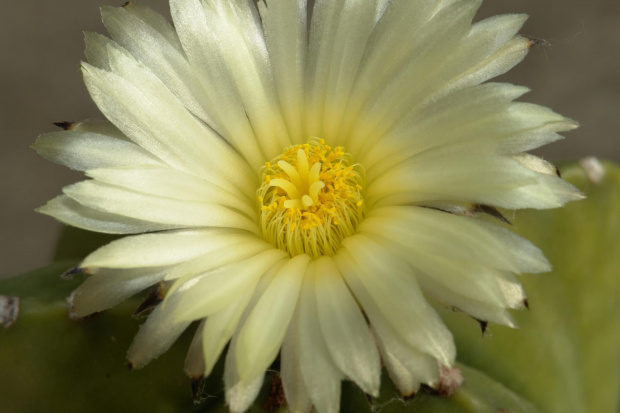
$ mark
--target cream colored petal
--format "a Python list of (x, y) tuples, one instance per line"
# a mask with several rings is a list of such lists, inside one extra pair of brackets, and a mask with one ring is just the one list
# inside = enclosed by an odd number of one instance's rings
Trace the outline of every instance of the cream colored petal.
[[(232, 413), (239, 413), (243, 412), (249, 408), (258, 394), (264, 379), (264, 374), (259, 375), (258, 377), (250, 381), (244, 381), (239, 377), (236, 356), (237, 352), (236, 349), (239, 330), (233, 335), (225, 361), (224, 379), (226, 400)], [(267, 288), (277, 271), (278, 267), (276, 265), (275, 269), (270, 270), (261, 278), (247, 307), (241, 318), (240, 323), (243, 324), (252, 310)]]
[(478, 320), (496, 323), (510, 327), (516, 328), (517, 326), (512, 316), (506, 308), (507, 305), (496, 305), (481, 294), (479, 297), (472, 297), (471, 294), (464, 293), (457, 288), (450, 289), (440, 280), (433, 276), (431, 273), (425, 274), (421, 272), (416, 272), (417, 278), (426, 296), (447, 307), (456, 312), (462, 312)]
[(368, 183), (366, 199), (369, 206), (397, 205), (438, 201), (459, 201), (485, 204), (513, 209), (530, 208), (544, 209), (558, 207), (569, 201), (578, 199), (582, 196), (574, 187), (558, 178), (540, 174), (528, 169), (511, 157), (464, 151), (456, 149), (445, 151), (429, 151), (411, 158), (388, 170)]
[(357, 0), (329, 1), (321, 0), (315, 2), (310, 33), (307, 82), (308, 99), (307, 108), (307, 126), (309, 136), (320, 136), (335, 144), (345, 143), (342, 136), (339, 132), (343, 116), (369, 36), (375, 23), (378, 5), (376, 0), (361, 1)]
[(90, 276), (77, 288), (73, 297), (73, 308), (78, 316), (86, 316), (98, 312), (106, 310), (118, 304), (137, 293), (161, 281), (164, 277), (170, 267), (157, 267), (153, 268), (111, 269), (103, 269)]
[(324, 106), (327, 91), (326, 84), (329, 73), (329, 65), (333, 50), (338, 26), (338, 14), (342, 9), (345, 0), (337, 1), (319, 0), (314, 3), (309, 35), (306, 78), (306, 119), (307, 135), (312, 136), (323, 136)]
[[(478, 84), (507, 71), (521, 61), (528, 52), (528, 41), (514, 36), (526, 18), (522, 15), (505, 15), (485, 20), (472, 26), (468, 34), (462, 36), (452, 50), (432, 56), (435, 60), (433, 69), (425, 73), (416, 71), (419, 64), (414, 60), (414, 65), (410, 68), (406, 67), (387, 84), (381, 96), (377, 98), (372, 112), (365, 112), (369, 116), (380, 116), (376, 128), (370, 129), (366, 128), (365, 137), (382, 136), (388, 131), (416, 112), (444, 96), (466, 87)], [(407, 87), (412, 78), (424, 76), (424, 82), (415, 82), (411, 87)], [(392, 110), (386, 111), (382, 105), (389, 105)], [(442, 20), (436, 24), (443, 24)]]
[[(375, 65), (359, 76), (351, 101), (350, 111), (352, 136), (347, 147), (353, 156), (357, 156), (363, 145), (369, 137), (377, 139), (398, 120), (418, 104), (424, 97), (419, 90), (427, 85), (425, 81), (452, 52), (468, 31), (472, 20), (481, 0), (456, 2), (442, 9), (430, 20), (425, 19), (426, 24), (411, 27), (420, 27), (419, 31), (401, 28), (400, 33), (406, 34), (393, 44), (384, 43), (393, 35), (384, 36), (379, 43), (374, 43), (371, 52), (386, 53), (386, 56), (378, 56), (373, 59), (371, 54), (366, 60)], [(425, 5), (418, 10), (422, 15), (434, 12), (433, 5)], [(386, 22), (383, 28), (399, 34), (397, 25), (389, 26)], [(380, 60), (384, 60), (382, 66), (376, 66)], [(428, 85), (436, 89), (437, 84)], [(404, 51), (399, 48), (405, 45)], [(410, 24), (406, 19), (403, 23)]]
[(248, 305), (255, 290), (250, 289), (235, 299), (226, 307), (207, 318), (203, 334), (203, 355), (205, 362), (205, 369), (204, 374), (209, 375), (215, 366), (222, 352), (236, 330), (242, 315)]
[(292, 144), (280, 109), (267, 49), (258, 14), (253, 2), (248, 0), (214, 0), (204, 4), (207, 26), (216, 40), (211, 44), (218, 47), (212, 52), (220, 55), (235, 84), (247, 115), (265, 156), (269, 160), (280, 154), (283, 148)]
[[(388, 219), (392, 224), (380, 223), (370, 218), (365, 220), (360, 232), (378, 240), (412, 266), (420, 284), (424, 289), (426, 277), (441, 285), (448, 290), (454, 291), (473, 300), (477, 300), (501, 307), (506, 305), (503, 295), (495, 279), (498, 271), (480, 262), (461, 256), (466, 251), (473, 251), (474, 249), (457, 241), (450, 245), (450, 239), (440, 239), (436, 234), (424, 229), (419, 230), (411, 225), (412, 221), (405, 221)], [(460, 248), (459, 252), (455, 253), (454, 246)]]
[(90, 208), (135, 219), (174, 226), (213, 227), (234, 228), (246, 230), (258, 234), (258, 228), (256, 221), (239, 212), (224, 206), (210, 203), (181, 200), (141, 193), (102, 183), (95, 181), (90, 180), (77, 183), (64, 188), (63, 192), (76, 201)]
[(202, 320), (199, 325), (190, 344), (185, 360), (184, 367), (184, 372), (192, 379), (198, 379), (206, 376), (205, 372), (206, 368), (203, 350), (203, 333), (206, 320)]
[(135, 16), (155, 30), (170, 44), (179, 49), (181, 48), (180, 42), (174, 28), (163, 15), (156, 12), (148, 6), (132, 2), (128, 2), (122, 8)]
[[(382, 359), (392, 379), (403, 395), (409, 396), (419, 388), (420, 384), (434, 384), (438, 379), (438, 366), (436, 358), (407, 343), (405, 338), (409, 335), (418, 333), (418, 323), (413, 323), (403, 328), (396, 328), (393, 323), (389, 322), (380, 309), (381, 305), (386, 306), (371, 297), (371, 289), (367, 289), (353, 273), (353, 267), (349, 264), (350, 258), (345, 258), (338, 254), (335, 259), (339, 266), (344, 273), (348, 284), (354, 292), (370, 321), (378, 347), (381, 353)], [(448, 331), (449, 340), (441, 346), (449, 350), (452, 355), (448, 364), (454, 363), (454, 344)], [(446, 329), (440, 319), (438, 324), (434, 328)], [(379, 278), (388, 273), (389, 269), (385, 269), (378, 274)], [(406, 302), (416, 300), (411, 296), (405, 300)], [(391, 301), (397, 301), (398, 297), (394, 297)], [(415, 280), (410, 274), (408, 279)], [(422, 302), (427, 301), (422, 296)]]
[(167, 296), (164, 304), (174, 309), (175, 317), (179, 320), (196, 320), (213, 314), (227, 306), (236, 297), (254, 288), (262, 276), (274, 266), (287, 257), (281, 250), (271, 249), (241, 262), (223, 266), (198, 276), (183, 277), (176, 281)]
[(86, 175), (100, 182), (124, 188), (133, 191), (158, 196), (182, 200), (216, 204), (225, 206), (242, 212), (253, 219), (258, 220), (257, 209), (254, 202), (250, 202), (248, 198), (228, 190), (216, 184), (163, 165), (159, 166), (144, 167), (134, 166), (129, 167), (89, 170)]
[(475, 220), (476, 224), (495, 237), (500, 244), (504, 247), (507, 252), (511, 254), (518, 266), (520, 273), (539, 273), (551, 271), (552, 267), (548, 260), (544, 256), (541, 250), (526, 239), (521, 237), (509, 230), (493, 223), (482, 220)]
[(87, 256), (80, 265), (86, 268), (98, 268), (102, 267), (115, 268), (129, 268), (154, 267), (177, 264), (200, 256), (216, 248), (231, 235), (229, 230), (207, 229), (203, 230), (180, 230), (154, 234), (148, 234), (126, 237), (112, 242), (100, 248)]
[(301, 369), (301, 338), (299, 330), (299, 317), (300, 307), (299, 303), (287, 330), (286, 336), (283, 342), (280, 357), (280, 369), (283, 388), (289, 410), (293, 413), (308, 413), (311, 408), (310, 396), (306, 387)]
[(327, 346), (334, 362), (343, 373), (360, 386), (363, 391), (374, 396), (378, 396), (380, 380), (380, 361), (378, 352), (361, 311), (346, 286), (338, 269), (335, 265), (331, 257), (323, 256), (316, 261), (315, 293), (318, 313), (321, 329)]
[(427, 0), (392, 0), (373, 31), (361, 65), (351, 103), (351, 112), (353, 120), (359, 113), (360, 107), (364, 102), (366, 98), (378, 92), (382, 84), (393, 75), (394, 70), (401, 65), (411, 51), (420, 48), (426, 40), (424, 33), (428, 25), (434, 24), (431, 17), (448, 5), (449, 1)]
[(331, 55), (320, 57), (328, 61), (316, 62), (319, 67), (323, 65), (328, 68), (325, 76), (315, 78), (314, 88), (325, 88), (325, 100), (321, 108), (324, 112), (323, 119), (323, 137), (329, 142), (336, 144), (342, 143), (341, 125), (349, 98), (359, 69), (360, 63), (375, 22), (378, 5), (377, 0), (345, 0), (341, 9), (338, 13), (336, 19), (337, 30), (333, 38), (329, 39), (324, 37), (322, 41), (331, 43)]
[(375, 320), (372, 325), (375, 336), (382, 358), (384, 364), (388, 372), (389, 376), (403, 396), (411, 396), (418, 391), (421, 384), (426, 384), (433, 387), (439, 382), (439, 372), (437, 360), (431, 356), (416, 350), (407, 345), (386, 323)]
[(154, 75), (125, 54), (115, 49), (108, 48), (114, 73), (108, 72), (83, 63), (82, 67), (85, 82), (94, 101), (107, 118), (136, 143), (173, 167), (203, 178), (216, 177), (240, 188), (254, 188), (254, 174), (240, 156), (216, 134), (194, 118)]
[(546, 108), (535, 105), (511, 102), (525, 93), (528, 89), (507, 84), (488, 83), (467, 88), (451, 94), (420, 110), (400, 126), (382, 138), (374, 140), (360, 160), (370, 175), (377, 174), (416, 154), (430, 149), (453, 144), (462, 145), (469, 144), (473, 150), (500, 153), (514, 153), (532, 149), (562, 138), (556, 133), (576, 128), (576, 123), (559, 115)]
[(236, 372), (236, 366), (232, 355), (235, 350), (234, 341), (229, 348), (226, 359), (224, 380), (226, 388), (226, 400), (231, 413), (243, 413), (249, 408), (257, 397), (264, 380), (264, 374), (262, 374), (251, 382), (244, 382), (239, 379)]
[(208, 25), (204, 9), (200, 0), (172, 0), (170, 4), (171, 12), (179, 38), (186, 56), (203, 84), (214, 109), (222, 135), (238, 150), (242, 152), (256, 171), (268, 158), (261, 150), (249, 120), (245, 112), (242, 100), (224, 59), (219, 50), (218, 40), (213, 31)]
[(527, 298), (523, 287), (517, 279), (512, 273), (501, 272), (496, 279), (503, 294), (508, 307), (514, 309), (522, 309), (526, 308)]
[(293, 321), (292, 328), (296, 328), (296, 334), (299, 334), (300, 370), (309, 395), (318, 412), (323, 413), (337, 413), (340, 407), (341, 381), (344, 377), (343, 373), (337, 368), (327, 346), (326, 341), (320, 326), (318, 315), (315, 285), (315, 277), (316, 261), (311, 261), (308, 272), (304, 278), (300, 299), (298, 315), (298, 321)]
[(67, 131), (59, 131), (41, 135), (31, 147), (36, 150), (39, 154), (50, 161), (64, 165), (74, 170), (85, 171), (90, 169), (126, 166), (155, 165), (163, 165), (162, 161), (134, 143), (99, 134), (89, 132)]
[[(141, 13), (133, 13), (139, 8), (143, 10), (158, 15), (148, 8), (130, 3), (127, 7), (102, 7), (101, 11), (104, 24), (114, 40), (130, 52), (133, 56), (156, 74), (168, 88), (189, 110), (216, 130), (221, 130), (218, 124), (211, 116), (213, 112), (213, 102), (209, 99), (208, 94), (193, 68), (185, 57), (179, 40), (173, 28), (160, 16), (164, 20), (165, 25), (158, 20), (152, 21), (143, 19)], [(87, 40), (87, 58), (89, 46)]]
[[(464, 216), (459, 216), (427, 208), (403, 206), (381, 208), (371, 211), (366, 222), (361, 225), (360, 233), (373, 221), (389, 230), (384, 236), (402, 234), (412, 245), (419, 244), (419, 248), (427, 249), (437, 248), (436, 252), (440, 255), (458, 260), (470, 261), (501, 270), (517, 272), (529, 272), (536, 267), (539, 272), (550, 269), (546, 260), (539, 249), (526, 240), (495, 224)], [(526, 255), (530, 257), (527, 262), (522, 258)]]
[(434, 357), (446, 365), (453, 365), (456, 352), (451, 334), (440, 318), (425, 299), (410, 268), (401, 260), (364, 236), (354, 236), (346, 239), (344, 245), (345, 250), (336, 256), (335, 260), (338, 264), (342, 258), (349, 263), (341, 269), (345, 280), (365, 309), (369, 298), (393, 329), (411, 346)]
[(243, 236), (239, 237), (228, 237), (217, 245), (217, 247), (197, 258), (178, 265), (169, 272), (165, 279), (167, 281), (202, 274), (217, 267), (235, 262), (243, 261), (260, 253), (269, 249), (273, 249), (274, 246), (254, 236)]
[(307, 139), (304, 129), (304, 84), (307, 49), (307, 0), (274, 0), (269, 2), (268, 8), (264, 2), (257, 2), (259, 8), (275, 84), (279, 99), (279, 106), (285, 120), (289, 134), (293, 142), (303, 142)]
[(131, 141), (128, 137), (121, 132), (117, 127), (107, 120), (92, 118), (78, 121), (71, 124), (68, 129), (75, 132), (88, 132), (100, 135), (103, 135), (127, 141)]
[(240, 331), (237, 343), (237, 368), (241, 379), (248, 382), (265, 371), (277, 356), (289, 323), (293, 315), (306, 268), (310, 259), (306, 254), (294, 256), (282, 266), (265, 291), (248, 317)]
[(174, 313), (168, 311), (160, 304), (149, 316), (146, 322), (142, 324), (127, 353), (127, 358), (130, 364), (134, 368), (141, 368), (168, 350), (177, 339), (189, 325), (191, 322), (178, 322), (174, 320)]
[(111, 234), (135, 234), (139, 233), (161, 231), (180, 228), (182, 226), (174, 225), (169, 225), (139, 220), (105, 212), (84, 206), (65, 195), (61, 195), (51, 200), (45, 205), (37, 209), (36, 211), (43, 214), (51, 216), (66, 224), (89, 231), (93, 231)]

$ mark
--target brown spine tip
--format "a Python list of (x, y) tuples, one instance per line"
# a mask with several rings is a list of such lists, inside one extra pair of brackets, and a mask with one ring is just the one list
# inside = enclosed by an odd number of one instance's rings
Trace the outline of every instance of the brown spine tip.
[(525, 308), (529, 310), (529, 302), (527, 298), (523, 300), (523, 304)]
[(560, 178), (562, 178), (562, 175), (560, 170), (558, 170), (560, 169), (554, 166), (556, 175)]
[(483, 338), (487, 330), (488, 326), (488, 322), (486, 321), (481, 320), (477, 320), (480, 326)]
[(508, 225), (513, 225), (497, 208), (487, 205), (479, 204), (474, 204), (471, 210), (475, 213), (483, 213), (491, 216), (497, 219), (501, 222)]
[(121, 7), (125, 8), (126, 7), (130, 5), (131, 5), (131, 1), (126, 1)]
[(527, 37), (525, 38), (526, 40), (528, 49), (530, 49), (536, 46), (542, 45), (543, 46), (550, 46), (551, 44), (547, 40), (531, 37)]
[(74, 128), (75, 124), (75, 122), (72, 122), (64, 121), (62, 122), (54, 122), (53, 124), (56, 126), (61, 128), (65, 130), (71, 130)]
[(191, 383), (191, 387), (193, 398), (195, 404), (199, 404), (201, 403), (201, 399), (200, 395), (201, 391), (201, 386), (204, 376), (193, 376), (195, 377), (190, 377)]
[(128, 370), (133, 371), (134, 369), (134, 363), (131, 361), (127, 361), (126, 365), (128, 369)]
[(133, 314), (134, 318), (138, 316), (147, 311), (153, 310), (156, 306), (162, 302), (164, 297), (163, 290), (160, 283), (152, 288), (148, 290), (145, 300), (141, 303)]
[(61, 278), (66, 281), (71, 281), (75, 275), (84, 274), (87, 272), (83, 269), (79, 267), (74, 267), (70, 269), (61, 274)]

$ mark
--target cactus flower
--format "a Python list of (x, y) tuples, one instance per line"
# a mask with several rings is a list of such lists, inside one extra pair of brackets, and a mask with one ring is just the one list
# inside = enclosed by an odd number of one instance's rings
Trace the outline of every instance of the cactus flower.
[(514, 326), (509, 310), (524, 308), (528, 302), (516, 274), (549, 271), (550, 265), (537, 248), (505, 227), (500, 209), (555, 208), (582, 195), (558, 176), (556, 167), (525, 152), (561, 138), (557, 133), (575, 128), (576, 124), (544, 107), (515, 101), (528, 89), (504, 83), (484, 83), (520, 62), (534, 42), (517, 34), (527, 17), (507, 14), (471, 23), (482, 0), (316, 0), (310, 20), (305, 0), (170, 0), (173, 25), (147, 7), (132, 3), (119, 8), (102, 7), (103, 21), (112, 38), (87, 32), (82, 74), (90, 95), (107, 120), (89, 120), (65, 125), (67, 130), (42, 135), (33, 146), (43, 157), (83, 172), (90, 178), (67, 187), (39, 211), (74, 227), (124, 236), (87, 256), (79, 267), (92, 274), (73, 294), (74, 311), (81, 316), (100, 312), (153, 285), (159, 285), (163, 299), (140, 328), (127, 356), (136, 369), (162, 354), (195, 321), (200, 321), (184, 367), (190, 375), (208, 375), (227, 347), (224, 380), (230, 411), (243, 413), (254, 401), (268, 368), (279, 356), (283, 389), (291, 412), (338, 412), (341, 381), (348, 378), (370, 395), (378, 395), (382, 364), (403, 395), (412, 395), (422, 385), (439, 386), (440, 371), (453, 367), (456, 353), (452, 335), (430, 303), (449, 306), (482, 321)]

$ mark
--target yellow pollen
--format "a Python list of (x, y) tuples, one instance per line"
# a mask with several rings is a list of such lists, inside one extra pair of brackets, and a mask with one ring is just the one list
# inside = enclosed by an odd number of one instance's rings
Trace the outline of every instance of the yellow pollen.
[(340, 147), (330, 147), (323, 139), (311, 138), (308, 143), (289, 147), (284, 150), (283, 154), (270, 162), (266, 162), (262, 170), (262, 184), (257, 193), (258, 203), (261, 214), (261, 223), (264, 239), (293, 256), (305, 253), (313, 257), (324, 255), (333, 255), (340, 247), (343, 239), (355, 233), (355, 228), (363, 218), (365, 210), (362, 194), (364, 180), (360, 166), (351, 164), (349, 155)]

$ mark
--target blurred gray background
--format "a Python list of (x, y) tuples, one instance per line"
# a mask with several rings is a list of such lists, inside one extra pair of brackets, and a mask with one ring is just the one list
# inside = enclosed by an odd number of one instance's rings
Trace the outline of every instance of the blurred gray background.
[[(100, 116), (83, 86), (78, 67), (83, 55), (83, 31), (105, 32), (97, 9), (101, 4), (121, 5), (124, 1), (96, 0), (22, 0), (16, 1), (0, 0), (0, 122), (2, 129), (0, 161), (0, 277), (17, 274), (49, 263), (61, 225), (50, 218), (36, 213), (32, 210), (59, 194), (63, 186), (81, 179), (81, 175), (42, 159), (28, 147), (40, 133), (55, 130), (52, 122), (71, 121)], [(568, 134), (566, 139), (537, 152), (549, 160), (575, 159), (590, 155), (620, 161), (620, 155), (620, 1), (613, 0), (486, 0), (478, 15), (478, 19), (500, 13), (526, 13), (531, 16), (521, 33), (526, 35), (547, 40), (550, 45), (534, 48), (525, 62), (500, 79), (534, 89), (524, 100), (545, 105), (581, 123), (581, 128)], [(169, 16), (167, 0), (145, 0), (141, 2)]]

